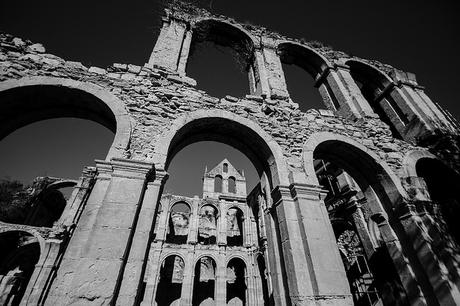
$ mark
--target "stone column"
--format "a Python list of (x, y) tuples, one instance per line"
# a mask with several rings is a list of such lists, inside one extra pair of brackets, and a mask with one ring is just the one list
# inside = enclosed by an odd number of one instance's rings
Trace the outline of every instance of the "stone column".
[(147, 175), (152, 168), (152, 164), (137, 161), (122, 159), (113, 159), (109, 162), (103, 161), (97, 161), (98, 177), (81, 218), (65, 254), (45, 305), (68, 304), (80, 304), (96, 300), (101, 304), (115, 303), (125, 262), (131, 248), (132, 230), (135, 226), (143, 195)]
[(192, 305), (193, 292), (194, 278), (195, 267), (194, 256), (194, 249), (188, 249), (187, 256), (185, 260), (185, 265), (184, 276), (182, 285), (180, 303), (179, 305), (182, 306)]
[(227, 206), (229, 205), (222, 203), (224, 202), (220, 202), (220, 216), (218, 226), (219, 227), (217, 240), (217, 244), (220, 246), (226, 246), (227, 244)]
[[(174, 72), (178, 70), (178, 63), (180, 63), (181, 55), (183, 53), (189, 53), (185, 51), (182, 53), (183, 43), (186, 39), (186, 24), (180, 21), (172, 18), (162, 18), (163, 25), (156, 43), (149, 60), (148, 65), (161, 67)], [(190, 48), (187, 44), (186, 48)]]
[(133, 305), (136, 299), (138, 289), (143, 279), (146, 261), (148, 254), (151, 236), (153, 233), (156, 212), (160, 197), (160, 191), (168, 176), (167, 172), (157, 169), (154, 174), (154, 177), (149, 178), (144, 194), (137, 221), (135, 225), (135, 231), (132, 240), (131, 247), (122, 277), (122, 281), (121, 286), (117, 300), (115, 305)]
[(366, 254), (368, 259), (372, 256), (375, 250), (372, 242), (370, 236), (368, 228), (364, 216), (362, 209), (362, 205), (358, 201), (357, 196), (352, 196), (348, 204), (348, 209), (349, 209), (357, 232)]
[(169, 224), (170, 207), (170, 203), (162, 203), (162, 210), (158, 221), (157, 232), (155, 237), (155, 241), (159, 241), (164, 242), (166, 239), (167, 231)]
[(253, 67), (254, 71), (254, 78), (256, 78), (256, 74), (258, 76), (255, 85), (255, 91), (250, 94), (260, 95), (266, 97), (270, 97), (270, 91), (267, 70), (264, 61), (263, 50), (259, 47), (254, 50), (254, 63)]

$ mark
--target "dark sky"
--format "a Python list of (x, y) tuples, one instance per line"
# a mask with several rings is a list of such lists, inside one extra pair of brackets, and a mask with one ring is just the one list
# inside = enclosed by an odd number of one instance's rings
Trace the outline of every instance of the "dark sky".
[[(420, 85), (424, 85), (429, 96), (460, 118), (460, 107), (457, 101), (456, 91), (460, 78), (460, 65), (457, 57), (460, 52), (460, 43), (458, 38), (460, 1), (364, 1), (246, 0), (212, 0), (212, 11), (233, 17), (240, 21), (261, 25), (289, 36), (320, 41), (336, 49), (365, 58), (376, 59), (404, 70), (416, 73)], [(69, 60), (80, 61), (86, 65), (104, 67), (116, 62), (143, 65), (147, 60), (153, 47), (160, 24), (160, 1), (71, 1), (43, 0), (39, 1), (0, 1), (0, 30), (12, 34), (44, 44), (48, 51)], [(19, 131), (0, 142), (0, 176), (8, 175), (25, 181), (38, 174), (58, 175), (78, 177), (79, 169), (96, 158), (104, 158), (113, 135), (102, 127), (81, 121), (75, 130), (75, 121), (62, 120), (38, 123), (24, 128), (25, 132)], [(200, 87), (217, 96), (233, 95), (240, 96), (248, 92), (247, 78), (230, 58), (225, 48), (212, 49), (201, 45), (192, 57), (187, 71), (189, 75), (197, 79)], [(312, 101), (309, 105), (316, 105), (317, 93), (310, 91), (311, 81), (306, 73), (292, 66), (285, 67), (289, 90), (295, 101)], [(180, 157), (187, 161), (194, 153), (207, 160), (217, 160), (227, 157), (233, 162), (233, 153), (208, 143), (208, 147), (203, 147), (184, 157), (179, 153), (176, 160), (180, 164)], [(14, 171), (27, 160), (30, 173)], [(68, 158), (58, 165), (56, 155), (64, 149), (61, 155)], [(6, 162), (6, 156), (16, 157), (17, 168), (12, 161)], [(202, 170), (188, 175), (201, 179)], [(54, 140), (54, 144), (43, 144), (43, 139)], [(34, 152), (24, 155), (23, 160), (18, 160), (20, 153)], [(55, 136), (49, 137), (49, 130), (56, 132)], [(247, 166), (243, 163), (234, 165), (240, 168)], [(200, 194), (200, 190), (183, 192)], [(79, 142), (86, 138), (88, 142), (84, 145)], [(71, 137), (63, 131), (70, 131)]]

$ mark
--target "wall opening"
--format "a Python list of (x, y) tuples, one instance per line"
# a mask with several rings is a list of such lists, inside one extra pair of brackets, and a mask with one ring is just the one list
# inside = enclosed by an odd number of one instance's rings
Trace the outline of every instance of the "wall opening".
[(218, 175), (216, 175), (214, 179), (214, 192), (216, 192), (221, 193), (223, 190), (222, 185), (223, 181), (222, 176)]
[(214, 206), (210, 205), (205, 205), (201, 207), (199, 215), (198, 241), (201, 244), (205, 245), (216, 244), (217, 231), (218, 217), (218, 211)]
[(450, 234), (455, 241), (457, 245), (460, 244), (460, 224), (458, 221), (458, 217), (460, 214), (460, 196), (458, 192), (458, 189), (460, 185), (460, 175), (444, 164), (440, 161), (428, 158), (420, 158), (416, 164), (416, 171), (418, 176), (423, 178), (427, 187), (432, 201), (432, 205), (427, 207), (432, 216), (436, 219), (437, 223), (445, 232)]
[(234, 177), (230, 176), (228, 179), (228, 192), (231, 193), (236, 193), (236, 179)]
[(40, 247), (38, 239), (28, 233), (16, 231), (0, 234), (0, 247), (2, 251), (0, 253), (0, 305), (19, 305), (25, 293), (34, 270), (40, 256)]
[(383, 305), (407, 304), (407, 296), (393, 260), (375, 222), (382, 222), (383, 210), (387, 207), (391, 207), (391, 195), (386, 192), (386, 188), (393, 191), (395, 187), (390, 187), (391, 180), (381, 167), (369, 156), (351, 145), (338, 141), (329, 140), (323, 142), (317, 146), (314, 152), (314, 164), (319, 183), (328, 191), (325, 202), (337, 241), (337, 245), (346, 271), (355, 304), (360, 305), (373, 305), (380, 300)]
[(238, 258), (234, 258), (229, 261), (227, 268), (227, 278), (226, 276), (227, 292), (226, 296), (227, 298), (227, 305), (247, 305), (247, 299), (246, 270), (246, 266), (243, 260)]
[(227, 246), (243, 246), (243, 240), (244, 235), (243, 224), (244, 217), (243, 213), (240, 209), (236, 207), (232, 207), (227, 210)]
[(173, 205), (170, 210), (167, 235), (166, 236), (166, 242), (170, 243), (179, 244), (185, 244), (187, 241), (189, 230), (191, 211), (190, 207), (187, 203), (183, 202), (178, 202)]
[(280, 57), (288, 91), (291, 99), (299, 105), (300, 110), (305, 112), (311, 109), (323, 109), (327, 108), (317, 88), (315, 88), (315, 80), (319, 75), (326, 64), (323, 61), (319, 56), (309, 49), (290, 43), (281, 43), (278, 48), (278, 53)]
[(161, 265), (155, 300), (158, 305), (178, 305), (180, 300), (183, 280), (184, 278), (184, 271), (185, 265), (183, 260), (180, 256), (173, 255), (166, 258)]
[(198, 260), (195, 267), (193, 294), (192, 304), (193, 306), (204, 305), (214, 305), (215, 297), (216, 275), (216, 263), (211, 257), (205, 256)]
[(254, 81), (254, 56), (253, 52), (254, 48), (252, 41), (247, 35), (237, 28), (228, 24), (214, 20), (204, 20), (195, 25), (193, 32), (189, 59), (187, 65), (187, 74), (191, 77), (197, 80), (198, 87), (206, 91), (212, 96), (221, 97), (228, 95), (240, 97), (255, 91), (260, 82)]

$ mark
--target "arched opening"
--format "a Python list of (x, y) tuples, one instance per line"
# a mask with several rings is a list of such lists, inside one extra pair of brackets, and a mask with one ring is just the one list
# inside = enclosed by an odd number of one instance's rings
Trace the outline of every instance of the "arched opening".
[(191, 208), (187, 203), (183, 202), (178, 202), (173, 205), (170, 210), (168, 229), (166, 238), (166, 242), (170, 243), (179, 244), (185, 244), (187, 241), (189, 230), (190, 219), (191, 213)]
[(227, 246), (243, 246), (243, 236), (244, 238), (243, 225), (244, 217), (243, 212), (238, 207), (232, 207), (227, 210)]
[(446, 232), (450, 234), (457, 244), (460, 244), (460, 224), (458, 221), (458, 217), (460, 214), (460, 196), (458, 192), (458, 189), (460, 185), (460, 176), (454, 171), (439, 160), (428, 158), (420, 158), (416, 164), (416, 174), (424, 179), (432, 201), (432, 206), (428, 208), (440, 227)]
[(346, 63), (350, 68), (350, 74), (364, 97), (368, 102), (373, 110), (380, 118), (383, 121), (389, 125), (394, 135), (400, 138), (401, 136), (401, 131), (404, 131), (406, 125), (408, 125), (410, 120), (408, 116), (400, 106), (399, 106), (391, 95), (391, 81), (380, 72), (373, 67), (357, 61), (347, 61)]
[(216, 175), (214, 181), (214, 192), (216, 192), (220, 193), (224, 190), (222, 190), (222, 186), (223, 180), (221, 175)]
[(201, 244), (207, 245), (212, 244), (216, 244), (217, 231), (218, 213), (217, 209), (212, 205), (205, 205), (201, 207), (199, 215), (198, 242)]
[[(299, 109), (305, 112), (311, 109), (322, 109), (326, 108), (324, 101), (315, 85), (315, 81), (327, 66), (323, 59), (313, 51), (301, 46), (291, 43), (281, 43), (278, 47), (278, 53), (281, 61), (286, 83), (291, 99), (295, 102), (299, 104)], [(329, 96), (333, 96), (328, 86), (324, 87), (329, 91)], [(335, 110), (338, 109), (338, 102), (335, 105)]]
[[(25, 79), (8, 81), (0, 83), (0, 150), (2, 154), (3, 165), (1, 177), (10, 177), (9, 181), (22, 183), (22, 190), (16, 189), (15, 200), (7, 203), (8, 209), (17, 210), (22, 206), (27, 212), (17, 212), (18, 215), (6, 222), (43, 226), (51, 226), (60, 216), (65, 206), (66, 194), (63, 188), (54, 188), (40, 194), (38, 198), (35, 192), (32, 198), (28, 197), (28, 188), (35, 189), (35, 177), (60, 177), (77, 179), (81, 174), (83, 167), (94, 164), (94, 159), (102, 159), (119, 156), (120, 150), (126, 149), (129, 141), (130, 124), (126, 119), (124, 107), (114, 96), (93, 85), (70, 80), (46, 77), (33, 77)], [(20, 192), (23, 197), (17, 196)]]
[(263, 298), (264, 305), (269, 305), (269, 298), (268, 277), (268, 273), (263, 255), (259, 255), (257, 258), (257, 263), (259, 275), (261, 283)]
[(18, 305), (25, 294), (29, 282), (40, 256), (40, 247), (38, 239), (28, 233), (16, 231), (0, 234), (0, 263), (0, 305)]
[(229, 164), (225, 163), (223, 165), (223, 172), (226, 173), (228, 172), (228, 165)]
[[(216, 20), (204, 20), (197, 23), (193, 28), (193, 32), (190, 50), (190, 54), (187, 66), (187, 74), (197, 80), (198, 86), (202, 89), (206, 90), (211, 96), (221, 97), (229, 95), (240, 97), (251, 92), (255, 92), (260, 85), (259, 77), (254, 68), (254, 46), (250, 37), (241, 30), (234, 26), (227, 23)], [(250, 85), (250, 91), (248, 91), (248, 80)]]
[(373, 221), (381, 222), (386, 209), (392, 207), (395, 194), (390, 194), (387, 190), (395, 191), (395, 186), (391, 187), (391, 179), (382, 167), (371, 157), (359, 149), (347, 143), (336, 140), (327, 140), (317, 145), (313, 153), (315, 171), (319, 182), (329, 192), (324, 201), (332, 224), (353, 297), (355, 305), (374, 305), (380, 301), (384, 305), (406, 305), (408, 301), (406, 292), (385, 241), (381, 240), (379, 231)]
[(193, 306), (206, 305), (215, 305), (215, 297), (216, 275), (216, 264), (213, 258), (205, 256), (200, 258), (196, 264), (195, 269), (193, 289), (193, 295), (192, 304)]
[(236, 193), (236, 181), (235, 177), (231, 176), (228, 179), (228, 192), (231, 193)]
[(243, 260), (239, 258), (232, 258), (229, 262), (227, 266), (227, 278), (226, 276), (227, 289), (226, 287), (227, 293), (226, 295), (227, 299), (227, 305), (246, 305), (247, 301), (247, 296), (246, 273), (246, 266)]
[(167, 306), (172, 305), (179, 305), (180, 300), (181, 296), (182, 285), (184, 277), (184, 271), (185, 265), (183, 259), (179, 256), (175, 255), (171, 255), (164, 260), (161, 265), (155, 300), (158, 305), (163, 305)]

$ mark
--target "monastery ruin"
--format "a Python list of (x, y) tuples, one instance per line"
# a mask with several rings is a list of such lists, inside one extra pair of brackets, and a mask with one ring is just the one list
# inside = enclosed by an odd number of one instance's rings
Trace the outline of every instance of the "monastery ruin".
[[(92, 120), (112, 130), (115, 136), (105, 159), (84, 168), (78, 181), (46, 177), (36, 180), (27, 196), (27, 212), (15, 218), (0, 215), (0, 305), (307, 305), (311, 306), (342, 305), (460, 305), (460, 194), (460, 148), (459, 125), (453, 117), (427, 96), (413, 73), (402, 71), (389, 65), (336, 51), (319, 43), (289, 38), (259, 26), (249, 25), (187, 5), (176, 5), (165, 10), (161, 31), (145, 66), (118, 63), (106, 68), (90, 67), (49, 54), (41, 44), (0, 33), (0, 140), (23, 126), (43, 119), (70, 117)], [(247, 191), (245, 173), (225, 160), (203, 173), (203, 195), (191, 198), (163, 192), (171, 160), (185, 146), (202, 140), (225, 143), (243, 152), (255, 166), (260, 180), (254, 189)], [(209, 95), (187, 73), (187, 61), (197, 45), (206, 40), (232, 49), (249, 76), (248, 92), (246, 96), (217, 98)], [(324, 103), (324, 109), (299, 110), (299, 104), (308, 102), (291, 100), (282, 68), (282, 63), (299, 66), (311, 75)], [(72, 196), (66, 201), (58, 189), (73, 186)]]

